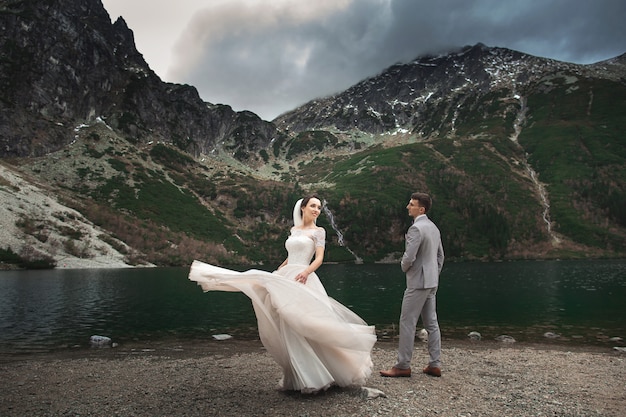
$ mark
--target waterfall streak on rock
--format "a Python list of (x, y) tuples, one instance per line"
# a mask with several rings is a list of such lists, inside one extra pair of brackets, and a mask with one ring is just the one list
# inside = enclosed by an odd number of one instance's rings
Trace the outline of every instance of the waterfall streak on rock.
[(345, 245), (343, 233), (339, 229), (336, 224), (334, 216), (328, 207), (326, 199), (323, 202), (323, 209), (328, 218), (331, 225), (337, 236), (338, 241), (339, 245), (343, 247), (351, 253), (354, 257), (356, 263), (363, 263), (362, 259), (355, 254), (352, 250)]
[(558, 244), (560, 241), (558, 237), (554, 234), (551, 228), (550, 209), (550, 205), (544, 185), (540, 183), (535, 172), (525, 160), (524, 165), (539, 195), (542, 205), (544, 209), (543, 212), (542, 217), (547, 226), (547, 230), (548, 234), (552, 237), (553, 241)]
[[(554, 244), (559, 244), (560, 240), (552, 230), (551, 226), (550, 211), (550, 204), (547, 192), (544, 185), (540, 182), (536, 173), (528, 162), (528, 155), (526, 154), (521, 162), (525, 169), (528, 176), (531, 180), (540, 199), (543, 209), (542, 217), (547, 226), (547, 231), (552, 239)], [(515, 94), (514, 98), (518, 100), (520, 104), (520, 108), (518, 114), (515, 119), (513, 125), (514, 132), (509, 139), (519, 145), (518, 140), (520, 134), (522, 130), (522, 126), (526, 120), (526, 115), (527, 109), (525, 97)]]

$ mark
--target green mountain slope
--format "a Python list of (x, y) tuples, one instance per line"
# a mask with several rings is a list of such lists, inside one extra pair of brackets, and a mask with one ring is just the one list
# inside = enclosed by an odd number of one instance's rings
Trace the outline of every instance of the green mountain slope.
[(100, 123), (80, 130), (75, 143), (60, 151), (41, 158), (13, 161), (23, 170), (36, 175), (86, 217), (135, 250), (128, 262), (150, 262), (160, 265), (188, 265), (194, 258), (220, 263), (280, 263), (286, 254), (283, 245), (291, 223), (291, 209), (296, 199), (309, 192), (316, 192), (325, 200), (338, 230), (334, 231), (329, 217), (322, 216), (319, 223), (326, 228), (328, 237), (327, 261), (394, 261), (402, 254), (404, 233), (410, 222), (404, 209), (412, 191), (427, 191), (435, 198), (430, 217), (440, 226), (448, 259), (484, 259), (623, 257), (626, 253), (626, 140), (623, 133), (626, 86), (617, 82), (577, 78), (572, 75), (556, 75), (530, 86), (519, 100), (506, 98), (511, 95), (488, 94), (484, 99), (459, 110), (454, 125), (441, 121), (435, 133), (426, 139), (409, 133), (394, 138), (387, 135), (363, 135), (356, 132), (313, 132), (297, 134), (263, 155), (265, 163), (251, 168), (222, 154), (198, 160), (173, 146), (160, 143), (136, 146)]
[[(258, 151), (250, 147), (243, 158), (231, 149), (216, 148), (209, 154), (189, 155), (176, 142), (140, 141), (105, 125), (102, 120), (77, 128), (75, 141), (60, 150), (41, 157), (4, 160), (33, 178), (108, 234), (107, 242), (122, 241), (133, 250), (124, 250), (130, 264), (187, 265), (195, 258), (222, 264), (250, 263), (277, 266), (287, 255), (283, 245), (291, 224), (291, 210), (297, 198), (314, 191), (325, 201), (331, 215), (319, 218), (328, 235), (327, 261), (366, 262), (396, 261), (403, 251), (404, 233), (410, 222), (405, 207), (412, 192), (425, 190), (435, 201), (430, 216), (440, 227), (448, 259), (481, 260), (548, 258), (626, 257), (626, 114), (626, 84), (617, 77), (583, 76), (580, 67), (569, 66), (550, 72), (543, 63), (542, 77), (534, 73), (532, 82), (500, 83), (500, 87), (474, 91), (471, 83), (444, 95), (415, 107), (415, 117), (407, 117), (408, 124), (380, 134), (352, 128), (342, 130), (336, 127), (282, 132), (274, 141)], [(22, 232), (41, 241), (51, 223), (34, 215), (19, 221)], [(80, 246), (81, 232), (66, 233), (65, 252)], [(329, 99), (302, 110), (302, 114), (325, 113), (321, 104)], [(48, 256), (58, 256), (59, 248), (49, 247)], [(0, 186), (11, 192), (10, 182), (0, 180)], [(333, 120), (311, 118), (332, 127)], [(17, 251), (0, 247), (9, 257)], [(438, 85), (445, 92), (446, 78)], [(379, 90), (370, 89), (374, 100)]]

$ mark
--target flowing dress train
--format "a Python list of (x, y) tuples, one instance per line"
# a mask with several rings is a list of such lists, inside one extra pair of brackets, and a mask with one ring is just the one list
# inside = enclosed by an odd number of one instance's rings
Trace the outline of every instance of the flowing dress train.
[(204, 291), (233, 291), (245, 293), (251, 299), (257, 320), (260, 339), (267, 350), (283, 370), (283, 377), (280, 383), (281, 389), (296, 390), (307, 393), (323, 390), (335, 384), (343, 387), (363, 385), (372, 372), (371, 350), (376, 341), (374, 326), (368, 326), (357, 314), (328, 296), (318, 276), (314, 273), (309, 274), (306, 285), (295, 281), (295, 276), (308, 266), (313, 256), (318, 239), (308, 230), (293, 229), (285, 245), (288, 252), (288, 263), (277, 271), (269, 272), (253, 269), (243, 272), (235, 271), (196, 261), (191, 264), (189, 279), (198, 282)]

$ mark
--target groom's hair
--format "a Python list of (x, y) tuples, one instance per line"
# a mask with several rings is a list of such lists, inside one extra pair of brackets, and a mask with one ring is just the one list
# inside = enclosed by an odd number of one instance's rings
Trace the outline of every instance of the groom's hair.
[(416, 192), (411, 195), (411, 199), (416, 200), (419, 202), (420, 207), (422, 207), (425, 209), (425, 213), (427, 213), (430, 209), (432, 205), (432, 200), (430, 196), (428, 194), (424, 193)]

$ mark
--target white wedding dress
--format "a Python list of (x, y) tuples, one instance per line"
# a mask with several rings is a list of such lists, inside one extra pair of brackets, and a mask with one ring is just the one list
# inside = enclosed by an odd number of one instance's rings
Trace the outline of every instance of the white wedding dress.
[(316, 245), (324, 245), (325, 233), (323, 228), (302, 230), (293, 228), (285, 245), (288, 252), (288, 263), (277, 271), (269, 272), (253, 269), (242, 273), (196, 261), (191, 266), (189, 279), (198, 282), (204, 291), (239, 291), (245, 293), (251, 300), (256, 314), (260, 339), (267, 350), (283, 370), (283, 377), (280, 383), (282, 389), (310, 393), (325, 389), (335, 384), (343, 387), (363, 385), (371, 373), (372, 363), (370, 354), (376, 339), (374, 327), (366, 324), (358, 315), (328, 296), (316, 273), (309, 274), (306, 285), (295, 281), (295, 276), (309, 265), (315, 252)]

